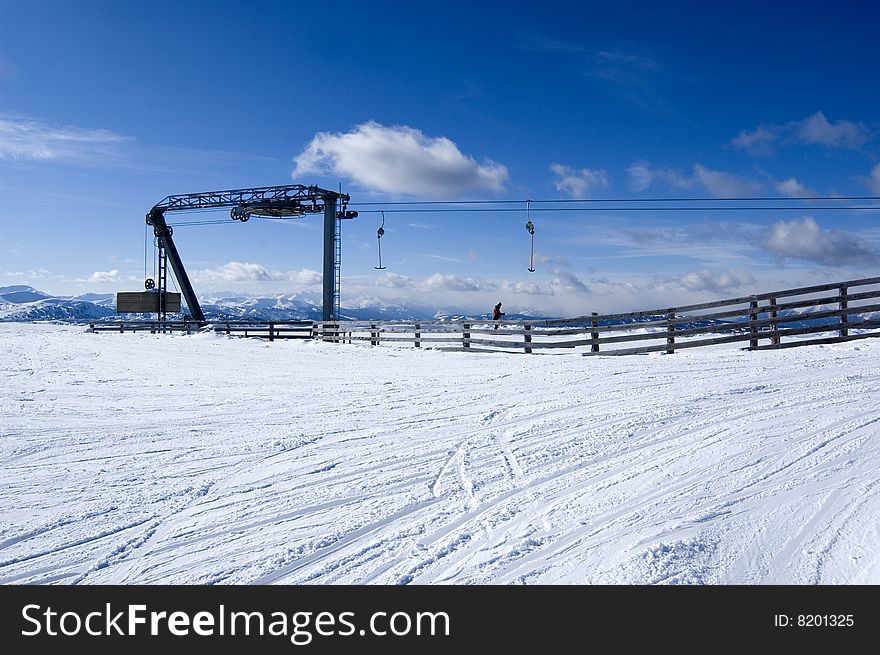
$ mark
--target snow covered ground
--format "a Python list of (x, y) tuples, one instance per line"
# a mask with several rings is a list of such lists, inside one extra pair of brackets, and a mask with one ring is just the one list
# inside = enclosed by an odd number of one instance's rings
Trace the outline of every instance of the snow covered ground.
[(0, 583), (456, 583), (709, 583), (880, 583), (880, 339), (752, 354), (732, 346), (683, 351), (672, 355), (585, 358), (571, 353), (525, 355), (449, 353), (404, 347), (261, 341), (213, 335), (88, 334), (80, 327), (4, 323), (0, 332)]

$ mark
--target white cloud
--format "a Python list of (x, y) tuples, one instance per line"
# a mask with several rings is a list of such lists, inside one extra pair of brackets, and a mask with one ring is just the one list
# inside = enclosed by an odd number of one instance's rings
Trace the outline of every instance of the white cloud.
[(779, 137), (781, 130), (779, 126), (771, 125), (762, 125), (752, 131), (743, 131), (735, 138), (730, 142), (734, 146), (745, 150), (755, 155), (766, 155), (772, 153), (772, 145)]
[(570, 272), (558, 269), (551, 270), (553, 276), (552, 285), (559, 289), (569, 291), (588, 292), (589, 288), (574, 274)]
[(714, 271), (707, 269), (685, 273), (676, 280), (679, 285), (689, 291), (704, 291), (721, 292), (753, 285), (757, 282), (750, 272), (741, 268), (736, 268), (725, 271)]
[(713, 197), (744, 197), (759, 194), (763, 188), (762, 184), (744, 177), (725, 172), (709, 169), (698, 163), (693, 166), (693, 174), (689, 176), (675, 169), (654, 167), (648, 162), (642, 160), (635, 163), (627, 169), (630, 179), (629, 185), (634, 192), (644, 191), (656, 183), (675, 189), (691, 190), (699, 187)]
[(323, 277), (321, 273), (317, 271), (309, 269), (286, 271), (283, 279), (300, 285), (316, 286), (322, 284)]
[(375, 281), (375, 285), (377, 286), (389, 288), (410, 288), (414, 286), (414, 281), (412, 278), (391, 272), (380, 275)]
[(194, 273), (193, 278), (198, 281), (205, 282), (276, 282), (283, 281), (309, 286), (320, 285), (322, 281), (322, 275), (317, 271), (306, 269), (282, 272), (278, 271), (271, 271), (259, 264), (234, 262), (229, 262), (218, 268), (201, 270)]
[(108, 271), (97, 271), (92, 273), (87, 280), (90, 283), (98, 284), (105, 283), (114, 283), (119, 281), (119, 271), (116, 269)]
[(610, 182), (610, 177), (604, 169), (597, 170), (585, 169), (577, 170), (568, 166), (554, 163), (549, 166), (551, 170), (557, 177), (554, 187), (559, 191), (566, 192), (573, 198), (582, 198), (589, 197), (595, 189), (609, 188)]
[(552, 286), (532, 281), (526, 282), (517, 280), (517, 281), (504, 280), (499, 286), (499, 291), (504, 294), (519, 295), (544, 296), (551, 296), (556, 295)]
[(634, 192), (641, 192), (658, 182), (670, 187), (678, 189), (692, 189), (696, 182), (693, 178), (687, 177), (677, 170), (668, 168), (656, 168), (646, 161), (642, 160), (636, 162), (626, 169), (630, 179), (629, 186)]
[(803, 143), (821, 145), (831, 148), (857, 148), (868, 140), (868, 131), (864, 124), (841, 120), (836, 123), (830, 123), (821, 111), (796, 124), (794, 139)]
[(568, 297), (573, 295), (577, 296), (589, 292), (590, 288), (579, 279), (575, 274), (568, 271), (557, 269), (551, 269), (549, 281), (546, 277), (541, 281), (503, 280), (498, 286), (498, 290), (502, 293), (512, 295), (547, 296)]
[(235, 262), (228, 262), (228, 263), (217, 269), (206, 269), (197, 273), (198, 277), (206, 280), (232, 282), (249, 281), (270, 281), (278, 279), (278, 275), (272, 273), (264, 267), (258, 264)]
[(786, 180), (775, 183), (775, 188), (780, 195), (792, 198), (801, 197), (816, 197), (818, 194), (813, 190), (802, 184), (796, 179), (792, 177)]
[(830, 122), (820, 110), (805, 119), (784, 124), (774, 124), (762, 125), (752, 131), (744, 130), (730, 144), (756, 155), (764, 155), (772, 153), (774, 145), (794, 143), (823, 146), (829, 148), (855, 149), (867, 142), (871, 137), (871, 133), (863, 123), (858, 123), (842, 119), (834, 123)]
[(462, 277), (454, 275), (447, 275), (435, 273), (424, 280), (423, 286), (429, 290), (476, 291), (489, 291), (494, 290), (496, 286), (484, 280), (470, 277)]
[(59, 161), (71, 163), (85, 163), (98, 156), (105, 156), (111, 154), (116, 146), (131, 139), (102, 129), (86, 129), (77, 127), (52, 125), (31, 119), (7, 115), (0, 115), (0, 159), (9, 161), (20, 160)]
[(503, 190), (508, 174), (506, 167), (487, 159), (480, 163), (471, 157), (463, 154), (455, 143), (446, 137), (429, 137), (417, 129), (405, 126), (387, 126), (371, 121), (357, 126), (348, 133), (318, 132), (302, 153), (295, 158), (294, 178), (298, 178), (308, 173), (330, 174), (349, 178), (358, 186), (370, 191), (398, 194), (420, 195), (441, 198), (452, 198), (475, 192), (497, 192)]
[(44, 279), (50, 275), (50, 270), (43, 268), (33, 269), (27, 271), (4, 271), (3, 276), (8, 278), (29, 279)]
[(765, 231), (761, 243), (766, 250), (781, 257), (803, 259), (825, 265), (836, 266), (867, 264), (877, 264), (880, 260), (880, 254), (866, 241), (856, 236), (837, 230), (828, 230), (820, 227), (811, 216), (787, 221), (779, 221)]
[(736, 175), (719, 171), (708, 169), (697, 163), (694, 168), (695, 177), (700, 185), (711, 195), (715, 197), (742, 197), (755, 195), (761, 192), (762, 188), (761, 184)]

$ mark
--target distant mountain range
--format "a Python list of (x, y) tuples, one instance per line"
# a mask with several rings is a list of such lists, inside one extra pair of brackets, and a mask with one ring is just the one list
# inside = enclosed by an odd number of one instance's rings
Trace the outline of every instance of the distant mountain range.
[[(116, 314), (114, 293), (101, 294), (91, 293), (74, 296), (52, 296), (29, 286), (15, 285), (0, 288), (0, 322), (19, 322), (52, 321), (77, 322), (120, 319), (131, 320), (148, 317), (146, 315)], [(303, 293), (265, 297), (255, 297), (226, 292), (203, 296), (200, 302), (207, 320), (322, 320), (321, 294)], [(340, 320), (418, 320), (422, 321), (441, 320), (488, 320), (489, 314), (475, 315), (460, 311), (439, 310), (420, 306), (408, 306), (373, 299), (357, 302), (353, 306), (340, 308)], [(547, 317), (525, 314), (508, 314), (507, 319), (538, 319)]]
[[(15, 285), (0, 288), (0, 322), (34, 322), (39, 321), (84, 322), (99, 320), (129, 320), (148, 319), (149, 315), (116, 313), (115, 294), (109, 293), (99, 294), (91, 293), (74, 296), (52, 296), (29, 286)], [(321, 294), (308, 292), (268, 297), (258, 297), (222, 292), (202, 297), (202, 308), (208, 320), (260, 320), (265, 321), (322, 320)], [(461, 322), (466, 320), (483, 321), (491, 319), (489, 314), (471, 314), (467, 312), (387, 303), (377, 299), (366, 299), (340, 309), (340, 320), (437, 321)], [(786, 322), (785, 328), (805, 327), (836, 323), (837, 318), (805, 320)], [(695, 319), (681, 324), (681, 328), (721, 325), (729, 326), (731, 321)], [(505, 320), (538, 320), (559, 318), (528, 313), (506, 313)], [(618, 321), (613, 323), (638, 323), (665, 319), (665, 315)], [(779, 312), (780, 317), (800, 314), (802, 311)], [(875, 319), (880, 318), (880, 313), (876, 312), (864, 316)], [(585, 319), (583, 326), (590, 326), (589, 319)], [(182, 314), (168, 317), (180, 319)], [(741, 323), (744, 330), (748, 325)]]

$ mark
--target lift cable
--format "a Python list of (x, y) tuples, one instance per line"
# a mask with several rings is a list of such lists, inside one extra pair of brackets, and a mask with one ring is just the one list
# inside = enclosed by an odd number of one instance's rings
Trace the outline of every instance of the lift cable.
[[(585, 213), (608, 212), (687, 212), (703, 211), (714, 212), (785, 211), (880, 211), (880, 205), (807, 206), (750, 206), (682, 206), (594, 207), (531, 207), (529, 212), (580, 212)], [(515, 214), (522, 210), (514, 208), (502, 208), (492, 207), (476, 208), (472, 207), (426, 208), (413, 208), (387, 209), (360, 209), (360, 213), (371, 213), (384, 215), (386, 213), (408, 214), (431, 213), (500, 213)], [(217, 220), (187, 221), (168, 223), (173, 227), (184, 227), (210, 225), (234, 225), (240, 222), (226, 219)], [(282, 220), (290, 220), (294, 217), (261, 217), (256, 218), (275, 221)], [(540, 201), (528, 201), (534, 203)]]
[[(746, 197), (679, 197), (665, 198), (661, 197), (639, 198), (586, 198), (574, 199), (570, 198), (527, 200), (533, 204), (562, 203), (639, 203), (652, 202), (656, 203), (669, 202), (740, 202), (769, 201), (780, 202), (803, 201), (833, 201), (880, 200), (880, 196), (799, 196), (789, 197), (767, 196), (748, 196)], [(350, 206), (393, 205), (437, 205), (458, 204), (463, 205), (484, 204), (488, 205), (499, 204), (522, 204), (526, 200), (422, 200), (389, 202), (371, 201), (350, 203)]]
[[(734, 207), (728, 206), (712, 207), (706, 206), (670, 207), (666, 206), (654, 207), (573, 207), (531, 208), (532, 212), (613, 212), (690, 211), (800, 211), (804, 210), (813, 211), (880, 211), (880, 205), (859, 206), (817, 206), (813, 207), (747, 206)], [(431, 208), (391, 209), (383, 210), (387, 213), (399, 213), (403, 214), (426, 213), (517, 213), (521, 211), (514, 208)], [(379, 213), (380, 210), (360, 209), (359, 213)]]

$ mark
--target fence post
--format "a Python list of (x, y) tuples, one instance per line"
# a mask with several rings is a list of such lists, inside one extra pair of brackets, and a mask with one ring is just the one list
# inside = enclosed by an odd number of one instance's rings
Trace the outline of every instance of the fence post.
[(463, 348), (470, 348), (470, 334), (468, 330), (470, 329), (470, 324), (464, 322), (463, 327)]
[(666, 354), (674, 354), (674, 346), (675, 340), (674, 336), (675, 330), (675, 326), (674, 322), (675, 316), (675, 308), (670, 308), (667, 313), (667, 347)]
[(370, 335), (371, 339), (370, 340), (371, 346), (375, 346), (378, 342), (377, 338), (377, 334), (375, 331), (375, 324), (370, 323)]
[(750, 345), (750, 349), (756, 349), (758, 346), (758, 329), (756, 324), (758, 316), (758, 301), (753, 299), (750, 303), (749, 315)]
[(273, 322), (269, 322), (269, 342), (274, 341), (274, 324)]
[(530, 324), (525, 323), (524, 326), (524, 350), (526, 354), (532, 354), (532, 349), (529, 344), (531, 343), (532, 339), (531, 332), (531, 328)]
[(322, 322), (321, 325), (321, 335), (322, 341), (327, 342), (335, 342), (335, 338), (333, 329), (334, 325), (333, 323)]
[(840, 288), (840, 299), (839, 303), (842, 313), (840, 322), (841, 326), (839, 332), (841, 337), (848, 337), (848, 287), (843, 284)]
[(414, 344), (416, 348), (420, 348), (420, 326), (419, 322), (414, 324), (415, 330), (415, 335)]
[(780, 346), (781, 340), (778, 329), (778, 324), (774, 321), (777, 317), (777, 298), (769, 298), (769, 304), (770, 308), (769, 315), (771, 322), (770, 326), (771, 334), (771, 345), (776, 346)]
[(599, 352), (599, 345), (598, 341), (599, 337), (598, 328), (597, 312), (592, 312), (591, 315), (592, 315), (591, 326), (592, 327), (591, 336), (592, 341), (591, 348), (591, 352)]

